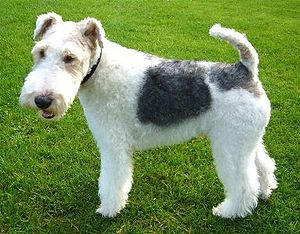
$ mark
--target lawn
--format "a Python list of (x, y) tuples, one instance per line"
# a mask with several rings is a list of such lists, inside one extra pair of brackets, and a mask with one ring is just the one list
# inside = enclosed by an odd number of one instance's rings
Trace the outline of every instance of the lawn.
[[(123, 1), (119, 0), (107, 1), (77, 0), (71, 1), (1, 0), (0, 7), (0, 150), (0, 233), (157, 233), (299, 233), (300, 227), (300, 160), (299, 156), (300, 122), (300, 24), (300, 0), (274, 1), (187, 1), (149, 1), (141, 0)], [(217, 22), (245, 33), (256, 48), (260, 56), (260, 77), (272, 103), (272, 118), (265, 135), (265, 143), (270, 155), (277, 161), (279, 187), (268, 201), (260, 201), (253, 215), (243, 219), (225, 220), (212, 215), (211, 209), (224, 199), (222, 186), (216, 175), (209, 141), (205, 138), (198, 138), (184, 144), (134, 153), (135, 164), (134, 185), (131, 192), (128, 206), (114, 219), (105, 219), (94, 213), (99, 203), (97, 192), (97, 182), (100, 166), (99, 155), (94, 141), (88, 128), (78, 101), (77, 100), (62, 121), (49, 123), (38, 118), (36, 113), (19, 107), (18, 98), (24, 78), (31, 68), (32, 60), (30, 52), (33, 45), (32, 37), (37, 15), (54, 10), (67, 20), (80, 20), (87, 16), (92, 16), (100, 19), (106, 30), (107, 37), (125, 46), (170, 58), (235, 62), (239, 55), (224, 42), (213, 39), (208, 34), (209, 28)]]

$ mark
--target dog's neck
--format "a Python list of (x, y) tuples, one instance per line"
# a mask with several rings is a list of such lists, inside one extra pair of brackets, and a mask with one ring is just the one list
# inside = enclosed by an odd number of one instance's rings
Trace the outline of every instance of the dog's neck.
[(96, 63), (89, 69), (89, 71), (84, 77), (81, 83), (82, 86), (85, 83), (92, 77), (96, 70), (101, 60), (102, 56), (103, 48), (101, 48), (100, 54), (98, 58)]

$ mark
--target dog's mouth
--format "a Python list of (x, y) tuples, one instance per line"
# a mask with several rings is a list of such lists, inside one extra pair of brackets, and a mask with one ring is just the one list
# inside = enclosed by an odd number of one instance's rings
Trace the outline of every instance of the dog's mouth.
[(52, 113), (52, 112), (44, 110), (41, 110), (41, 116), (46, 119), (53, 119), (55, 116), (56, 115)]

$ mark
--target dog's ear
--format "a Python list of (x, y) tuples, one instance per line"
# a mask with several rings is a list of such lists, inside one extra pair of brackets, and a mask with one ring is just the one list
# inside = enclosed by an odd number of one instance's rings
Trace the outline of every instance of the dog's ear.
[(37, 17), (36, 26), (33, 37), (34, 40), (37, 40), (37, 38), (42, 37), (46, 32), (46, 31), (54, 25), (63, 21), (61, 16), (53, 12), (49, 12), (51, 13), (43, 14)]
[(97, 41), (100, 47), (103, 48), (103, 40), (105, 36), (105, 33), (103, 28), (101, 22), (94, 18), (87, 18), (83, 20), (79, 22), (79, 23), (81, 30), (83, 36), (88, 39), (90, 46), (94, 47), (94, 49), (97, 45)]

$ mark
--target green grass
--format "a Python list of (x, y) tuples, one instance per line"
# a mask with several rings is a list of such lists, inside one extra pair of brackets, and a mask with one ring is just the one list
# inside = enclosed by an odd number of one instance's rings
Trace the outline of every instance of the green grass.
[[(72, 1), (2, 0), (0, 4), (0, 148), (0, 233), (77, 233), (204, 233), (295, 233), (300, 231), (299, 217), (300, 191), (299, 160), (300, 118), (300, 66), (299, 62), (300, 46), (300, 5), (299, 1), (208, 1), (147, 1), (82, 1), (76, 0)], [(225, 220), (213, 216), (210, 209), (224, 199), (222, 187), (215, 173), (210, 145), (206, 138), (195, 139), (185, 144), (134, 153), (135, 165), (134, 184), (127, 207), (114, 219), (105, 219), (95, 214), (95, 210), (99, 204), (97, 193), (97, 178), (99, 174), (99, 155), (77, 100), (65, 118), (59, 122), (53, 123), (42, 121), (31, 111), (19, 108), (18, 97), (25, 75), (30, 71), (32, 63), (30, 52), (33, 45), (32, 37), (36, 16), (47, 11), (55, 11), (68, 20), (79, 20), (87, 16), (93, 16), (101, 19), (109, 38), (123, 45), (170, 58), (191, 59), (234, 62), (238, 57), (237, 53), (227, 44), (209, 37), (208, 30), (214, 23), (219, 22), (226, 26), (245, 32), (260, 54), (260, 77), (272, 103), (272, 118), (265, 137), (265, 143), (268, 150), (277, 163), (279, 187), (267, 202), (260, 201), (253, 215), (243, 219)]]

